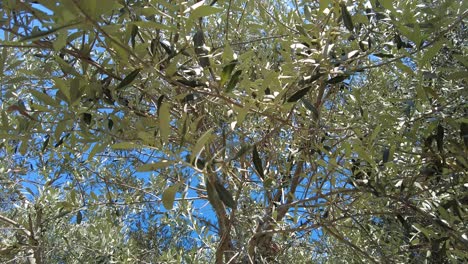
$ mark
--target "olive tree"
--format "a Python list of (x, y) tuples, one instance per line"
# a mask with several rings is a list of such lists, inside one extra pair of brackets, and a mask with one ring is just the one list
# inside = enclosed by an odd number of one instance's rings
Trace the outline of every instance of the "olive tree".
[(460, 262), (467, 259), (467, 228), (465, 222), (468, 199), (466, 180), (468, 133), (466, 98), (466, 4), (462, 1), (333, 1), (234, 1), (101, 0), (13, 1), (1, 2), (1, 140), (2, 200), (0, 219), (4, 236), (0, 250), (2, 260), (25, 259), (32, 263), (81, 262), (269, 263), (290, 261), (328, 263)]

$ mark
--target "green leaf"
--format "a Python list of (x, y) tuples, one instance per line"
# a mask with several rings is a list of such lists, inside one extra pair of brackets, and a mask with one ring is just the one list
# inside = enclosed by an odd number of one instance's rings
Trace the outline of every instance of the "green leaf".
[(82, 116), (83, 120), (85, 124), (90, 125), (92, 121), (92, 115), (89, 113), (83, 113)]
[(41, 151), (43, 154), (48, 145), (50, 140), (50, 136), (48, 135), (46, 135), (46, 137), (43, 143), (41, 150)]
[(387, 163), (389, 160), (390, 154), (390, 150), (387, 146), (383, 151), (383, 157), (382, 159), (383, 163)]
[(438, 150), (441, 154), (443, 153), (444, 137), (445, 130), (443, 126), (440, 123), (437, 127), (436, 138), (436, 142)]
[(397, 68), (406, 73), (412, 76), (414, 75), (414, 71), (411, 68), (404, 64), (399, 61), (396, 61), (395, 64), (397, 67)]
[(121, 82), (117, 87), (117, 89), (121, 89), (131, 84), (135, 79), (138, 75), (141, 70), (142, 69), (135, 69), (135, 70), (128, 74)]
[(308, 93), (312, 86), (308, 86), (308, 87), (302, 89), (296, 92), (290, 97), (287, 100), (287, 102), (291, 103), (292, 102), (296, 102), (303, 97)]
[(159, 112), (163, 101), (165, 97), (165, 95), (162, 95), (158, 97), (156, 106), (157, 108), (157, 114), (159, 117)]
[(70, 63), (66, 61), (61, 58), (60, 56), (56, 55), (54, 56), (54, 60), (58, 62), (61, 69), (64, 73), (73, 75), (74, 76), (81, 76), (81, 74), (77, 72), (75, 68), (69, 64)]
[(78, 225), (81, 224), (82, 220), (82, 214), (80, 210), (77, 212), (76, 218), (76, 222)]
[(112, 130), (114, 124), (113, 120), (109, 118), (107, 121), (108, 121), (107, 124), (109, 130)]
[(47, 105), (55, 107), (59, 107), (59, 103), (54, 99), (46, 93), (43, 93), (33, 89), (30, 89), (29, 91), (33, 96)]
[(232, 91), (236, 86), (239, 80), (239, 76), (241, 75), (242, 71), (243, 70), (237, 70), (232, 76), (225, 90), (226, 93), (228, 93)]
[(230, 63), (223, 67), (222, 73), (221, 74), (220, 87), (223, 87), (224, 85), (231, 76), (232, 72), (237, 64), (239, 62), (236, 60), (232, 60)]
[(344, 3), (340, 3), (342, 16), (343, 21), (346, 28), (351, 32), (354, 30), (354, 26), (353, 23), (352, 18), (348, 10), (347, 9), (346, 5)]
[(89, 160), (87, 161), (91, 161), (96, 154), (106, 149), (107, 145), (106, 143), (95, 143), (93, 147), (89, 154), (88, 155), (87, 159)]
[(19, 42), (32, 41), (38, 40), (49, 35), (53, 34), (58, 31), (63, 29), (77, 25), (79, 24), (77, 23), (73, 23), (69, 24), (53, 28), (47, 31), (39, 31), (32, 33), (32, 34), (21, 39)]
[(313, 116), (313, 120), (317, 121), (319, 117), (319, 113), (315, 106), (309, 101), (306, 99), (302, 98), (302, 101), (304, 105), (306, 108), (307, 109), (312, 112)]
[(455, 71), (457, 72), (452, 72), (447, 75), (447, 79), (452, 80), (464, 79), (468, 79), (468, 71)]
[(328, 8), (332, 1), (330, 0), (320, 0), (319, 3), (319, 11), (321, 12), (325, 10), (327, 8)]
[(212, 134), (213, 128), (211, 128), (202, 135), (198, 140), (193, 148), (192, 147), (191, 163), (194, 163), (195, 160), (199, 154), (202, 149), (205, 145), (210, 139)]
[(59, 32), (58, 31), (57, 36), (55, 41), (53, 41), (53, 47), (55, 51), (59, 51), (65, 47), (67, 43), (68, 36), (68, 32), (64, 31), (63, 32)]
[(116, 143), (111, 146), (112, 149), (119, 149), (124, 150), (133, 149), (142, 147), (132, 142), (118, 142), (120, 143)]
[(82, 95), (81, 83), (79, 78), (73, 78), (70, 83), (70, 103), (73, 105), (78, 102)]
[(233, 209), (237, 206), (236, 205), (231, 193), (219, 182), (217, 181), (215, 181), (214, 185), (220, 199), (224, 204), (226, 206)]
[(380, 4), (386, 9), (391, 11), (394, 10), (393, 4), (393, 0), (379, 0)]
[(137, 26), (133, 24), (132, 26), (131, 24), (131, 35), (130, 39), (133, 50), (135, 47), (135, 39), (137, 35), (139, 30), (138, 26)]
[(231, 160), (235, 160), (245, 155), (245, 154), (251, 150), (252, 146), (253, 145), (247, 144), (243, 144), (239, 150), (234, 157), (231, 158)]
[(468, 58), (462, 55), (458, 54), (453, 54), (452, 56), (458, 61), (463, 64), (465, 68), (468, 68)]
[(305, 37), (310, 38), (310, 37), (306, 31), (302, 26), (298, 25), (296, 25), (296, 31), (297, 29), (299, 33)]
[(326, 81), (327, 84), (334, 84), (339, 83), (345, 80), (350, 76), (346, 75), (339, 75), (337, 76), (336, 76)]
[(150, 171), (155, 171), (157, 170), (166, 168), (174, 164), (176, 162), (167, 160), (162, 160), (162, 161), (154, 163), (148, 163), (141, 166), (137, 168), (137, 171), (141, 172)]
[(167, 188), (166, 189), (163, 193), (162, 196), (162, 201), (163, 205), (166, 209), (167, 210), (172, 210), (175, 199), (176, 193), (179, 188), (181, 184), (180, 182), (177, 183)]
[(258, 153), (256, 145), (255, 144), (253, 148), (253, 152), (252, 154), (254, 166), (257, 171), (259, 175), (262, 180), (265, 178), (264, 175), (263, 169), (262, 162), (260, 158), (259, 153)]
[(170, 123), (170, 104), (166, 102), (163, 102), (159, 110), (159, 125), (161, 140), (164, 143), (168, 143), (171, 130)]
[[(220, 8), (206, 5), (202, 5), (197, 7), (191, 12), (189, 19), (192, 20), (194, 20), (200, 18), (200, 17), (204, 17), (219, 13), (223, 11), (223, 10), (224, 9)], [(194, 7), (196, 5), (195, 3)]]
[(424, 67), (428, 63), (434, 58), (443, 46), (445, 42), (445, 40), (440, 40), (434, 44), (425, 52), (423, 56), (419, 62), (420, 67)]
[(393, 54), (383, 53), (376, 53), (374, 54), (373, 55), (380, 58), (394, 58), (394, 55)]

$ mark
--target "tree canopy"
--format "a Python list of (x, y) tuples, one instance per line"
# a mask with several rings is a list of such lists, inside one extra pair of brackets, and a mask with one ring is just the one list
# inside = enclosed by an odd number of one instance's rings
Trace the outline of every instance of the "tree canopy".
[(468, 260), (468, 167), (467, 44), (467, 2), (454, 0), (357, 1), (335, 0), (306, 1), (246, 0), (178, 1), (169, 0), (5, 0), (0, 2), (0, 116), (0, 261), (8, 263), (244, 263), (304, 263), (461, 263)]

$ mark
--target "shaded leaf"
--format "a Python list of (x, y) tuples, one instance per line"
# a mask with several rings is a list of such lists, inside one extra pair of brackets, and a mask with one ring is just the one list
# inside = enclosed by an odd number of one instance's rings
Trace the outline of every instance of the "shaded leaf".
[(53, 34), (58, 31), (63, 29), (79, 24), (77, 23), (71, 23), (73, 24), (69, 24), (53, 28), (47, 31), (39, 31), (32, 34), (21, 39), (19, 42), (30, 41), (32, 41), (37, 40), (49, 35)]
[(202, 135), (198, 140), (193, 148), (192, 147), (191, 163), (193, 163), (195, 159), (198, 155), (204, 146), (208, 141), (211, 137), (213, 129), (214, 128), (211, 128)]
[(30, 89), (29, 91), (33, 96), (47, 105), (57, 107), (59, 106), (59, 103), (45, 92), (43, 93), (33, 89)]
[(150, 44), (150, 48), (151, 54), (154, 56), (155, 55), (157, 50), (157, 46), (159, 42), (157, 39), (152, 39), (151, 43)]
[(78, 225), (81, 224), (82, 220), (82, 214), (80, 210), (77, 212), (76, 218), (76, 222)]
[(306, 108), (307, 109), (312, 112), (313, 116), (313, 120), (317, 121), (319, 117), (319, 113), (315, 106), (309, 101), (306, 99), (302, 98), (302, 101), (304, 105)]
[(363, 52), (367, 50), (367, 48), (364, 41), (359, 41), (359, 43), (358, 44), (360, 48)]
[(463, 122), (461, 123), (460, 124), (460, 136), (464, 143), (466, 149), (467, 147), (468, 149), (468, 123)]
[(195, 49), (195, 53), (196, 53), (201, 67), (206, 67), (210, 66), (209, 58), (207, 57), (208, 55), (208, 51), (205, 46), (205, 43), (204, 34), (202, 30), (198, 30), (195, 34), (193, 38), (194, 45)]
[(108, 120), (108, 124), (107, 125), (109, 130), (112, 130), (113, 126), (114, 123), (112, 119), (108, 119), (107, 122)]
[(54, 146), (56, 148), (63, 144), (65, 139), (71, 134), (69, 133), (65, 134), (63, 137), (62, 136), (59, 140)]
[(46, 135), (46, 136), (41, 149), (41, 151), (43, 154), (48, 145), (50, 140), (50, 135)]
[(339, 83), (343, 81), (349, 77), (346, 75), (338, 75), (340, 76), (336, 76), (326, 81), (327, 84), (334, 84)]
[(389, 148), (385, 148), (383, 151), (383, 163), (387, 163), (389, 159), (390, 154), (390, 150)]
[(441, 153), (443, 153), (444, 135), (444, 128), (440, 123), (437, 127), (436, 138), (436, 142), (438, 150)]
[[(200, 47), (204, 45), (205, 43), (204, 34), (202, 30), (198, 30), (195, 34), (193, 38), (194, 46), (196, 47)], [(198, 53), (197, 55), (199, 55)]]
[(162, 95), (158, 97), (157, 102), (157, 114), (159, 117), (159, 113), (161, 106), (161, 105), (165, 97), (165, 95)]
[(248, 152), (249, 152), (252, 147), (253, 146), (249, 144), (245, 144), (241, 146), (241, 147), (234, 157), (231, 158), (231, 160), (235, 160), (243, 156)]
[(242, 72), (242, 70), (237, 70), (232, 76), (229, 82), (226, 87), (225, 92), (229, 93), (230, 92), (235, 88), (239, 80), (239, 78)]
[(230, 63), (223, 67), (222, 74), (221, 72), (220, 86), (222, 87), (227, 81), (231, 76), (232, 72), (233, 71), (235, 67), (238, 62), (237, 60), (234, 60), (230, 62)]
[(216, 191), (214, 186), (213, 185), (209, 180), (208, 177), (205, 177), (206, 188), (208, 199), (211, 204), (216, 204), (219, 196)]
[(397, 45), (397, 49), (401, 49), (404, 45), (404, 44), (399, 34), (395, 34), (394, 39), (394, 41)]
[(92, 115), (89, 113), (83, 113), (82, 116), (83, 120), (85, 124), (90, 125), (92, 120)]
[(310, 37), (306, 31), (302, 26), (298, 25), (296, 25), (296, 28), (300, 34), (308, 38)]
[(224, 204), (226, 206), (233, 209), (237, 206), (236, 205), (231, 193), (220, 183), (217, 181), (215, 181), (214, 185), (219, 197)]
[(380, 58), (394, 58), (394, 55), (393, 54), (381, 53), (376, 53), (374, 54), (373, 55)]
[(259, 175), (262, 180), (265, 178), (264, 175), (263, 169), (262, 162), (260, 158), (259, 153), (258, 153), (256, 145), (255, 144), (253, 148), (253, 152), (252, 154), (254, 166), (257, 171)]
[(170, 43), (166, 40), (163, 40), (159, 41), (159, 42), (162, 47), (166, 52), (168, 55), (172, 55), (173, 53), (173, 51), (171, 47), (170, 48)]
[(139, 26), (133, 25), (131, 27), (131, 37), (130, 39), (132, 48), (135, 48), (135, 39), (137, 35), (139, 30), (138, 27)]
[(307, 94), (311, 88), (311, 86), (306, 87), (294, 93), (292, 96), (287, 99), (287, 102), (296, 102)]
[(341, 12), (344, 24), (347, 29), (352, 32), (354, 30), (354, 26), (352, 20), (352, 18), (348, 10), (347, 9), (346, 5), (344, 3), (340, 3), (341, 8)]
[(163, 193), (162, 196), (162, 203), (166, 210), (172, 210), (175, 199), (176, 193), (180, 186), (180, 183), (177, 183), (167, 188), (166, 189)]
[(120, 83), (117, 87), (117, 89), (121, 89), (127, 86), (133, 82), (138, 75), (141, 70), (142, 69), (136, 69), (127, 75)]
[(427, 50), (424, 54), (422, 58), (419, 62), (421, 67), (425, 66), (428, 63), (436, 56), (439, 51), (443, 46), (445, 41), (443, 40), (439, 40), (441, 41), (438, 41), (430, 47)]

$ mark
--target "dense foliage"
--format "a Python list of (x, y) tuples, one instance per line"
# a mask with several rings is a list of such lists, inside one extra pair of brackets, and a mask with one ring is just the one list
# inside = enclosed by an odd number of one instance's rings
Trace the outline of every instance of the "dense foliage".
[(467, 2), (454, 0), (358, 1), (321, 0), (317, 1), (234, 0), (192, 1), (154, 0), (48, 0), (28, 1), (6, 0), (0, 2), (0, 113), (0, 261), (10, 263), (287, 263), (440, 263), (461, 263), (468, 260), (468, 180), (467, 173), (468, 129), (466, 36)]

